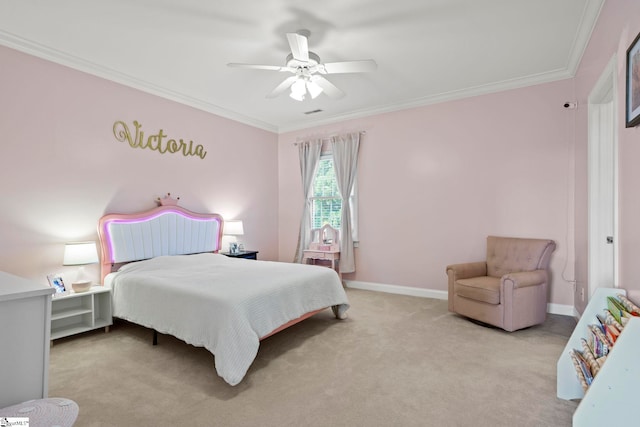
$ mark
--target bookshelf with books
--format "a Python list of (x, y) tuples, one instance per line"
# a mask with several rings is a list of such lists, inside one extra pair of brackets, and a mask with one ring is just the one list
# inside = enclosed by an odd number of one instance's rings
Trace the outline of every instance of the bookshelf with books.
[[(640, 381), (640, 317), (625, 319), (618, 318), (619, 313), (613, 313), (615, 320), (611, 320), (614, 324), (620, 319), (624, 325), (621, 332), (615, 339), (615, 345), (609, 345), (606, 361), (598, 363), (592, 381), (584, 381), (577, 372), (579, 363), (574, 363), (576, 353), (589, 355), (584, 346), (588, 340), (592, 349), (595, 345), (593, 336), (595, 325), (599, 325), (608, 308), (613, 310), (620, 295), (626, 297), (626, 291), (618, 288), (598, 288), (592, 297), (564, 349), (557, 363), (557, 396), (565, 400), (582, 399), (573, 416), (573, 425), (577, 427), (627, 424), (634, 416), (634, 404), (637, 400), (635, 392)], [(592, 367), (597, 363), (591, 360)]]

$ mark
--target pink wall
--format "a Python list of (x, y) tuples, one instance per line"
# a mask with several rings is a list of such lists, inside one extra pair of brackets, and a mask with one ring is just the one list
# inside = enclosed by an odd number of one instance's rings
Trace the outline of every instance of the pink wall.
[[(260, 258), (291, 261), (295, 249), (301, 201), (297, 153), (293, 143), (297, 138), (347, 131), (365, 130), (360, 156), (360, 247), (356, 252), (358, 271), (346, 279), (445, 291), (446, 287), (445, 265), (483, 258), (485, 236), (490, 234), (553, 238), (559, 245), (552, 259), (551, 303), (573, 305), (574, 295), (570, 279), (577, 278), (577, 291), (587, 287), (587, 119), (586, 98), (614, 52), (618, 55), (620, 234), (620, 285), (640, 295), (640, 193), (636, 188), (640, 180), (640, 130), (623, 128), (625, 49), (640, 30), (640, 2), (633, 0), (606, 1), (575, 78), (553, 83), (347, 121), (279, 136), (163, 99), (2, 47), (0, 53), (3, 77), (0, 81), (0, 125), (3, 153), (0, 160), (4, 209), (0, 219), (0, 269), (44, 282), (46, 273), (71, 271), (60, 266), (64, 241), (96, 238), (95, 225), (102, 213), (117, 211), (130, 212), (154, 206), (153, 199), (168, 192), (181, 197), (183, 206), (195, 210), (217, 211), (227, 217), (245, 220), (245, 246), (261, 251)], [(168, 135), (202, 144), (208, 152), (205, 160), (130, 148), (114, 139), (111, 127), (116, 120), (140, 121), (148, 134), (162, 128)], [(561, 103), (576, 99), (578, 110), (564, 110)]]
[[(108, 212), (130, 212), (155, 207), (154, 199), (169, 192), (181, 198), (181, 206), (191, 210), (218, 212), (228, 219), (238, 218), (244, 221), (245, 235), (242, 240), (248, 248), (260, 250), (260, 259), (277, 259), (278, 219), (277, 135), (273, 134), (48, 62), (4, 47), (0, 47), (2, 74), (0, 81), (0, 128), (2, 137), (0, 163), (3, 209), (0, 219), (0, 270), (46, 283), (46, 274), (59, 272), (73, 274), (73, 269), (61, 267), (64, 241), (97, 239), (96, 227), (99, 217)], [(140, 121), (146, 134), (155, 133), (161, 128), (170, 136), (203, 145), (208, 154), (204, 159), (132, 148), (114, 138), (112, 127), (118, 119), (131, 125), (134, 120)], [(97, 265), (92, 272), (97, 279)]]
[(569, 241), (568, 226), (573, 220), (568, 211), (570, 196), (574, 112), (563, 108), (563, 102), (573, 99), (573, 81), (567, 80), (548, 84), (353, 120), (336, 125), (283, 134), (279, 136), (280, 260), (289, 260), (293, 258), (302, 203), (299, 168), (295, 140), (307, 136), (362, 130), (367, 132), (362, 141), (359, 162), (360, 216), (360, 246), (356, 251), (357, 272), (344, 278), (352, 280), (446, 291), (445, 265), (452, 263), (481, 260), (485, 255), (485, 237), (490, 234), (554, 239), (558, 246), (552, 258), (552, 283), (549, 301), (559, 304), (573, 305), (573, 286), (562, 277), (572, 280), (573, 241)]
[(640, 299), (640, 215), (640, 170), (638, 163), (640, 156), (640, 128), (626, 129), (624, 125), (625, 103), (626, 50), (640, 31), (640, 3), (636, 0), (606, 1), (575, 77), (575, 88), (578, 101), (581, 106), (577, 111), (576, 130), (576, 272), (577, 283), (576, 306), (580, 312), (585, 306), (577, 296), (582, 288), (587, 292), (588, 282), (587, 246), (588, 242), (587, 215), (587, 146), (588, 142), (587, 129), (587, 100), (595, 84), (614, 54), (617, 54), (618, 104), (619, 121), (618, 125), (619, 163), (619, 225), (620, 255), (619, 286), (627, 289), (632, 297)]

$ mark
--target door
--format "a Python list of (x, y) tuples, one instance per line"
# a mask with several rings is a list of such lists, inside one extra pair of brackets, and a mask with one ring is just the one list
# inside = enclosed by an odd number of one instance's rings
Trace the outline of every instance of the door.
[(616, 124), (617, 111), (616, 81), (616, 57), (614, 56), (591, 92), (588, 106), (589, 128), (588, 136), (589, 148), (588, 152), (589, 206), (589, 298), (598, 287), (617, 287), (617, 255), (618, 251), (617, 230), (617, 132)]

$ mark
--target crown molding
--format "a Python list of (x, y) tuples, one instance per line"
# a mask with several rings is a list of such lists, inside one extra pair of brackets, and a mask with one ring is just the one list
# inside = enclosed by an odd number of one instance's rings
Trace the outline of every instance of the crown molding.
[(25, 39), (0, 29), (0, 44), (5, 46), (73, 69), (136, 89), (210, 113), (264, 130), (276, 133), (278, 128), (273, 125), (198, 99), (134, 77), (107, 67), (102, 66), (73, 55)]
[(137, 78), (104, 66), (99, 65), (81, 58), (20, 37), (0, 29), (0, 44), (28, 54), (136, 89), (244, 124), (278, 134), (332, 124), (345, 121), (363, 118), (369, 116), (425, 106), (477, 96), (542, 84), (574, 77), (597, 21), (605, 0), (588, 0), (585, 5), (565, 68), (529, 76), (432, 95), (398, 103), (363, 109), (316, 119), (297, 121), (278, 126), (204, 101)]
[(494, 93), (547, 83), (572, 78), (573, 74), (564, 69), (534, 75), (522, 78), (507, 80), (490, 84), (477, 86), (418, 98), (406, 102), (391, 104), (384, 106), (360, 110), (349, 113), (337, 115), (303, 123), (291, 123), (277, 128), (279, 134), (332, 124), (344, 121), (358, 119), (370, 116), (420, 107)]
[(583, 55), (587, 47), (605, 0), (587, 0), (580, 19), (580, 24), (576, 33), (568, 58), (566, 68), (520, 78), (448, 92), (417, 98), (410, 101), (374, 108), (360, 110), (345, 114), (328, 117), (312, 121), (290, 123), (278, 127), (278, 134), (332, 124), (348, 120), (358, 119), (374, 115), (414, 108), (483, 95), (557, 81), (574, 77)]
[(581, 61), (582, 57), (585, 52), (603, 6), (605, 0), (589, 0), (585, 5), (580, 21), (580, 24), (576, 33), (566, 67), (569, 73), (573, 78)]

